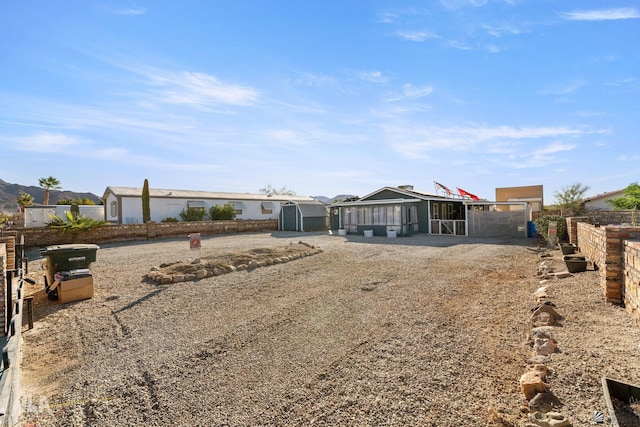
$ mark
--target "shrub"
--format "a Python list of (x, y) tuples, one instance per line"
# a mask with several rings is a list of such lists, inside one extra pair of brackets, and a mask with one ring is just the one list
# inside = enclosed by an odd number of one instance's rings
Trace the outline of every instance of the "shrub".
[(50, 215), (51, 221), (47, 225), (51, 228), (63, 230), (63, 232), (70, 231), (89, 230), (95, 228), (104, 226), (109, 223), (106, 221), (102, 221), (91, 218), (84, 215), (76, 215), (69, 211), (67, 212), (65, 217), (61, 217), (54, 215)]
[(210, 218), (215, 221), (216, 220), (234, 220), (236, 213), (235, 207), (231, 204), (228, 203), (222, 206), (216, 205), (209, 209)]
[(541, 217), (534, 221), (535, 227), (537, 232), (543, 236), (545, 240), (549, 241), (548, 231), (549, 227), (549, 223), (555, 221), (557, 222), (557, 234), (558, 242), (563, 242), (568, 241), (568, 237), (566, 220), (564, 217), (557, 215), (546, 215)]
[(161, 220), (162, 223), (174, 223), (178, 222), (178, 219), (174, 217), (168, 217)]
[(180, 215), (183, 221), (189, 222), (190, 221), (203, 221), (205, 214), (205, 208), (196, 207), (189, 207), (181, 212)]

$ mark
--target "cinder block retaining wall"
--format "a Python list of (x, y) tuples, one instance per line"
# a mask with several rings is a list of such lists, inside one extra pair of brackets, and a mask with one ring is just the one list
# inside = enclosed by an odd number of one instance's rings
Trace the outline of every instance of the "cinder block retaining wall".
[(625, 240), (624, 245), (624, 286), (625, 306), (627, 311), (639, 327), (640, 325), (640, 241)]
[(607, 302), (636, 306), (640, 303), (637, 293), (626, 292), (626, 288), (633, 289), (630, 285), (624, 283), (627, 279), (626, 269), (630, 255), (626, 253), (630, 246), (626, 242), (640, 238), (640, 227), (610, 226), (597, 226), (583, 222), (577, 222), (576, 226), (577, 232), (577, 244), (581, 251), (599, 270), (601, 275), (603, 292)]
[(19, 230), (24, 235), (25, 247), (45, 247), (50, 245), (78, 243), (90, 243), (95, 244), (113, 242), (159, 239), (169, 237), (186, 236), (191, 233), (199, 233), (206, 235), (247, 232), (253, 232), (278, 229), (278, 219), (268, 220), (243, 220), (221, 221), (203, 221), (168, 223), (150, 223), (142, 224), (110, 225), (86, 231), (70, 231), (64, 232), (46, 227), (36, 228), (23, 228)]

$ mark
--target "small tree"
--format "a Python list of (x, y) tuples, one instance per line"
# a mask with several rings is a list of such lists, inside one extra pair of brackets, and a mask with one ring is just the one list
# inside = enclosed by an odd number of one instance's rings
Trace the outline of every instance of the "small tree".
[(265, 194), (269, 196), (278, 195), (296, 195), (295, 191), (289, 189), (285, 186), (279, 189), (274, 188), (271, 184), (268, 184), (268, 185), (260, 189), (259, 192)]
[(569, 209), (573, 210), (574, 214), (579, 214), (582, 210), (582, 200), (585, 194), (591, 188), (588, 186), (584, 186), (578, 182), (569, 186), (561, 188), (561, 191), (554, 193), (557, 206), (561, 209)]
[(46, 178), (40, 178), (39, 183), (40, 187), (44, 188), (44, 195), (43, 204), (48, 206), (49, 202), (50, 190), (53, 189), (60, 189), (60, 181), (52, 176)]
[(640, 209), (640, 186), (636, 181), (627, 187), (623, 191), (623, 196), (613, 199), (607, 200), (614, 210), (623, 209)]
[(22, 192), (16, 199), (17, 202), (20, 208), (20, 212), (23, 213), (26, 206), (32, 206), (34, 202), (34, 197), (27, 193)]
[(209, 213), (212, 220), (231, 220), (235, 219), (236, 212), (235, 208), (232, 204), (228, 203), (222, 206), (218, 205), (213, 206), (209, 209)]
[(142, 192), (142, 209), (143, 223), (147, 223), (147, 222), (151, 221), (150, 206), (150, 196), (148, 179), (145, 179), (144, 182)]

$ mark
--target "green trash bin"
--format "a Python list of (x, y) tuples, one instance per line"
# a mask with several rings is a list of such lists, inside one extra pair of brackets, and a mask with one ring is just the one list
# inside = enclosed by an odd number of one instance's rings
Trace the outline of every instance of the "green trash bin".
[(57, 272), (74, 270), (79, 269), (88, 269), (91, 263), (96, 261), (96, 253), (100, 246), (93, 244), (66, 244), (64, 245), (57, 245), (49, 246), (39, 251), (41, 255), (46, 257), (43, 267), (46, 271), (46, 287), (50, 286), (54, 281), (54, 277)]

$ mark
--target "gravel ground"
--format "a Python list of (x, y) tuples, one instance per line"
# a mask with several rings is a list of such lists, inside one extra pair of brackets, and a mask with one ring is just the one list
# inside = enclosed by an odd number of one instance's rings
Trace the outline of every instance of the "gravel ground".
[[(256, 426), (260, 425), (455, 426), (527, 426), (529, 411), (518, 382), (534, 352), (528, 341), (532, 330), (531, 311), (537, 303), (533, 293), (540, 287), (539, 264), (544, 259), (558, 271), (564, 269), (559, 251), (550, 251), (550, 258), (540, 258), (534, 239), (484, 240), (460, 237), (423, 235), (395, 239), (301, 233), (276, 232), (203, 237), (201, 255), (190, 251), (187, 239), (103, 245), (93, 266), (95, 298), (63, 305), (45, 299), (41, 282), (30, 290), (35, 296), (36, 326), (23, 334), (22, 393), (24, 425), (89, 426)], [(607, 412), (601, 384), (602, 375), (640, 385), (638, 365), (640, 332), (622, 309), (603, 302), (597, 272), (589, 271), (546, 283), (548, 298), (565, 319), (549, 330), (559, 349), (544, 362), (550, 370), (546, 382), (561, 407), (557, 408), (575, 426), (594, 425), (594, 411)], [(251, 249), (281, 248), (301, 241), (322, 249), (320, 253), (287, 262), (180, 283), (160, 284), (144, 277), (155, 265), (245, 253)], [(41, 280), (41, 260), (35, 259), (28, 264), (32, 275)]]

